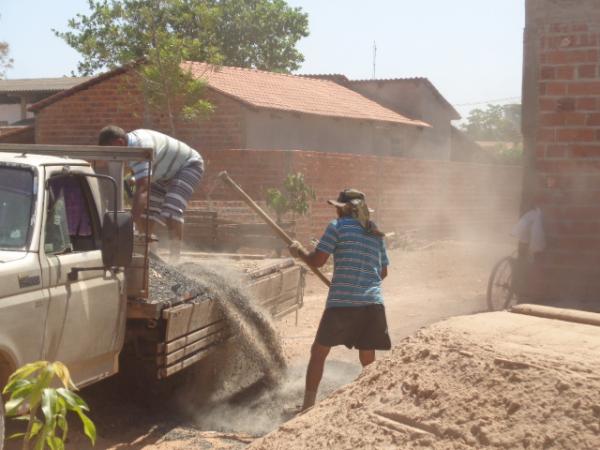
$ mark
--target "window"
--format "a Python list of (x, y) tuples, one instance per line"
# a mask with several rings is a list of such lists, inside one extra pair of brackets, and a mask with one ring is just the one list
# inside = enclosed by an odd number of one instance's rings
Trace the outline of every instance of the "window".
[(73, 175), (62, 175), (51, 178), (48, 183), (49, 193), (49, 201), (47, 211), (44, 248), (46, 253), (55, 254), (95, 250), (100, 248), (99, 235), (99, 221), (87, 180), (83, 176)]
[(34, 175), (32, 170), (13, 166), (2, 166), (0, 169), (0, 248), (4, 250), (21, 250), (27, 246), (30, 230), (33, 205), (34, 205)]

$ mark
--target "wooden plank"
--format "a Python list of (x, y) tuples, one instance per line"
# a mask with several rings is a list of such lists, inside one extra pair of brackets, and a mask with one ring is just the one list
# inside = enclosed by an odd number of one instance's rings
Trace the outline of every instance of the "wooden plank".
[(226, 321), (222, 320), (218, 321), (218, 322), (211, 324), (206, 327), (168, 343), (159, 343), (157, 346), (157, 353), (161, 354), (164, 353), (170, 353), (182, 348), (208, 335), (227, 327)]
[(190, 344), (174, 352), (163, 355), (159, 355), (156, 362), (160, 365), (171, 365), (182, 359), (199, 351), (221, 342), (231, 334), (230, 330), (226, 329), (205, 336), (200, 340)]
[(283, 292), (276, 296), (261, 302), (259, 305), (263, 308), (271, 311), (278, 308), (278, 305), (283, 303), (294, 302), (299, 304), (299, 307), (302, 303), (298, 294), (296, 290), (288, 290), (290, 291)]
[(596, 326), (600, 326), (600, 313), (590, 312), (578, 310), (531, 304), (519, 304), (511, 308), (509, 312), (527, 315), (536, 316), (542, 318), (558, 320), (576, 323)]
[[(159, 379), (165, 378), (174, 374), (190, 366), (203, 359), (214, 351), (220, 347), (217, 345), (213, 345), (185, 358), (185, 359), (167, 367), (163, 367), (158, 369), (157, 375)], [(231, 337), (227, 338), (230, 339)]]
[(162, 309), (164, 308), (164, 304), (136, 301), (129, 301), (127, 307), (127, 319), (142, 319), (159, 320), (161, 316)]
[(158, 372), (158, 378), (161, 379), (166, 378), (182, 370), (203, 359), (215, 350), (217, 346), (213, 346), (203, 350), (195, 354), (189, 358), (185, 360), (171, 366), (167, 367), (159, 367)]
[(253, 294), (256, 299), (274, 298), (283, 292), (292, 289), (297, 289), (299, 282), (301, 271), (300, 266), (292, 266), (292, 267), (279, 270), (279, 271), (256, 280), (249, 286), (249, 289)]
[[(248, 276), (253, 279), (260, 278), (264, 276), (286, 268), (294, 266), (296, 264), (292, 258), (287, 258), (277, 262), (265, 268), (260, 268), (255, 270), (248, 273)], [(296, 266), (300, 270), (301, 270), (300, 266)]]
[(166, 309), (163, 313), (163, 317), (167, 322), (165, 341), (170, 342), (185, 335), (216, 322), (223, 317), (221, 310), (214, 300), (210, 299), (203, 299), (199, 300), (193, 300), (184, 304), (171, 308)]

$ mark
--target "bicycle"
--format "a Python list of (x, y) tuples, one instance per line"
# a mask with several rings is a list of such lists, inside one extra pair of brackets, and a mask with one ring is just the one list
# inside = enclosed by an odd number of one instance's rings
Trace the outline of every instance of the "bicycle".
[(523, 276), (528, 264), (518, 258), (514, 254), (500, 259), (494, 266), (489, 278), (487, 288), (487, 302), (489, 311), (499, 311), (508, 309), (519, 301), (523, 290), (522, 285)]

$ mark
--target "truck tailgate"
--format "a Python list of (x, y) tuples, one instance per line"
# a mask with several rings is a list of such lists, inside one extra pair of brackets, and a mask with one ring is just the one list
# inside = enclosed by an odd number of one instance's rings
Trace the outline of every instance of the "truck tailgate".
[[(166, 301), (138, 299), (129, 301), (129, 322), (138, 322), (142, 319), (155, 321), (153, 345), (145, 345), (147, 357), (149, 351), (154, 353), (158, 378), (166, 378), (199, 361), (218, 348), (220, 344), (234, 335), (219, 305), (219, 300), (202, 297), (190, 298), (178, 298), (174, 296)], [(244, 274), (244, 284), (247, 288), (253, 301), (277, 319), (296, 311), (302, 307), (305, 270), (290, 259), (244, 259), (240, 258), (228, 260), (227, 264)], [(193, 262), (211, 257), (215, 258), (215, 254), (186, 253), (186, 261)]]

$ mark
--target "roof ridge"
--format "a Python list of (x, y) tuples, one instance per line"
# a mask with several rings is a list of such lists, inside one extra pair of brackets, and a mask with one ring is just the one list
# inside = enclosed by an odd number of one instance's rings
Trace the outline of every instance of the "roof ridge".
[(394, 78), (386, 78), (364, 79), (349, 79), (350, 82), (358, 82), (360, 83), (365, 82), (369, 82), (392, 81), (429, 81), (429, 77), (398, 77)]
[[(315, 81), (323, 81), (338, 84), (330, 80), (319, 78), (313, 78), (309, 76), (301, 74), (286, 73), (269, 71), (261, 69), (244, 67), (223, 65), (224, 64), (215, 64), (199, 61), (191, 61), (187, 60), (189, 61), (184, 61), (184, 64), (199, 65), (214, 67), (223, 67), (228, 69), (232, 69), (242, 71), (247, 71), (261, 73), (278, 76), (283, 76), (292, 78), (296, 79), (301, 78), (305, 79), (308, 78)], [(337, 75), (346, 76), (341, 74), (331, 74), (333, 75)]]

